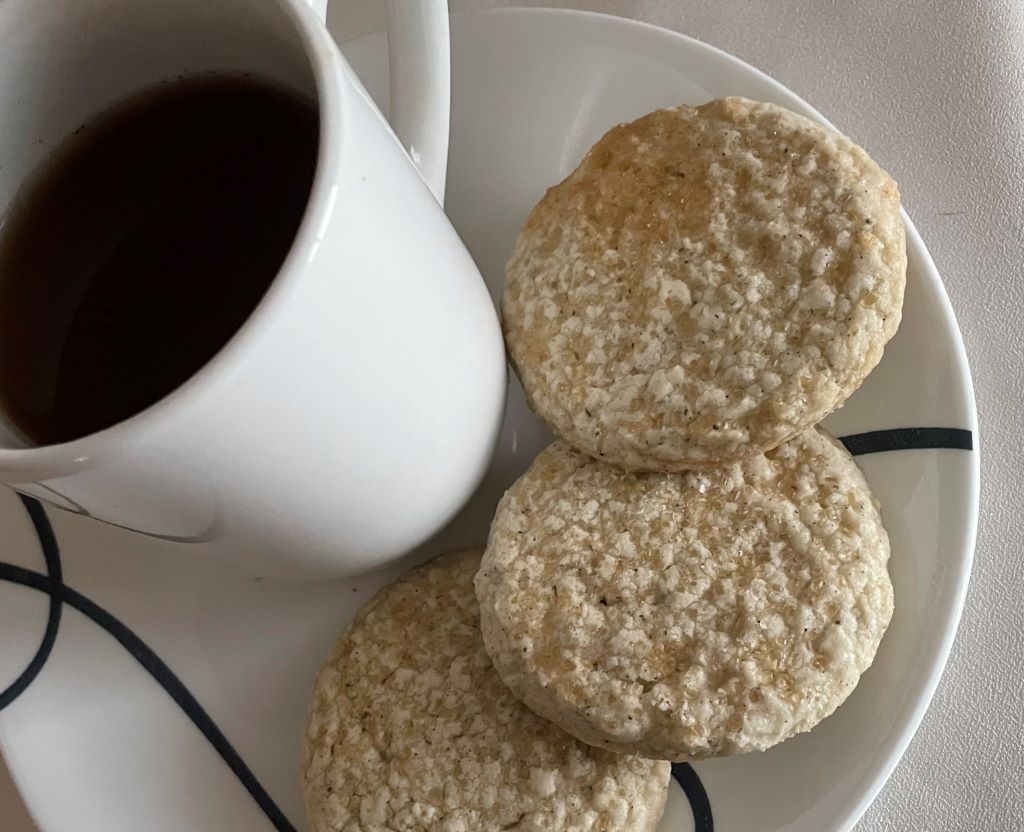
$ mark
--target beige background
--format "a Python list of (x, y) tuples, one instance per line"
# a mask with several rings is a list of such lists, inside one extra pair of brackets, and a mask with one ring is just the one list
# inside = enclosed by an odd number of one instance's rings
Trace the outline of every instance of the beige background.
[[(905, 203), (938, 264), (964, 332), (979, 401), (983, 460), (982, 520), (972, 583), (961, 629), (948, 668), (929, 713), (902, 763), (858, 828), (858, 832), (1018, 832), (1024, 828), (1024, 605), (1019, 598), (1024, 587), (1024, 457), (1020, 409), (1024, 406), (1024, 96), (1024, 5), (1017, 0), (817, 2), (794, 0), (636, 0), (520, 4), (479, 0), (452, 0), (453, 10), (506, 5), (562, 5), (629, 16), (682, 31), (736, 54), (788, 85), (863, 145), (899, 180)], [(382, 27), (381, 0), (333, 0), (331, 28), (348, 39)], [(0, 832), (32, 832), (33, 828), (0, 763)]]

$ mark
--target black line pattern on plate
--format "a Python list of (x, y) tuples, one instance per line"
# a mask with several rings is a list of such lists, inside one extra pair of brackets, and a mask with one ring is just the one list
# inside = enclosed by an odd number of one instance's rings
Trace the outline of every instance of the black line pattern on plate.
[[(31, 497), (19, 495), (32, 523), (44, 555), (46, 574), (0, 561), (0, 580), (32, 588), (48, 594), (50, 605), (46, 628), (39, 647), (26, 668), (0, 695), (1, 711), (26, 690), (45, 664), (55, 643), (60, 624), (62, 607), (66, 603), (86, 616), (119, 642), (164, 689), (223, 759), (278, 832), (297, 832), (205, 710), (174, 673), (139, 637), (115, 617), (86, 597), (64, 584), (58, 543), (41, 503)], [(973, 434), (968, 430), (948, 428), (907, 428), (875, 431), (841, 437), (841, 441), (853, 455), (908, 449), (948, 449), (973, 450)], [(709, 799), (698, 774), (688, 763), (674, 763), (671, 775), (682, 787), (691, 807), (696, 832), (713, 832), (713, 818)]]
[(713, 832), (714, 826), (710, 803), (702, 782), (694, 769), (688, 763), (672, 763), (672, 775), (682, 788), (689, 802), (694, 822), (694, 832)]
[[(0, 562), (0, 579), (48, 593), (50, 597), (52, 630), (49, 624), (41, 647), (27, 670), (0, 695), (0, 708), (21, 694), (38, 672), (38, 668), (26, 679), (26, 675), (41, 654), (40, 668), (49, 654), (55, 639), (60, 617), (59, 610), (65, 603), (85, 615), (120, 643), (162, 687), (208, 741), (260, 807), (277, 832), (297, 832), (295, 828), (262, 786), (220, 729), (172, 670), (132, 631), (111, 614), (80, 593), (63, 584), (58, 545), (47, 517), (38, 500), (19, 494), (28, 512), (43, 549), (49, 574), (45, 575), (16, 565)], [(57, 610), (56, 617), (52, 612), (55, 606)]]
[(7, 688), (0, 693), (0, 711), (16, 699), (31, 683), (41, 670), (49, 656), (55, 642), (59, 628), (63, 605), (60, 599), (60, 590), (63, 586), (62, 570), (57, 543), (51, 527), (42, 507), (37, 500), (18, 494), (31, 519), (41, 547), (45, 562), (49, 585), (54, 588), (50, 590), (48, 618), (44, 635), (35, 654), (27, 666)]
[(887, 451), (917, 449), (940, 449), (973, 450), (973, 436), (970, 430), (948, 428), (917, 428), (880, 430), (844, 436), (840, 440), (852, 455), (861, 455)]

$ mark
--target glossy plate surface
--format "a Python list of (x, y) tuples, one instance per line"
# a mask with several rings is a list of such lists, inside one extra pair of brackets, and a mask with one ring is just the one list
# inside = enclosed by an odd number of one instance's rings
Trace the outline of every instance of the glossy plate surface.
[[(0, 570), (0, 746), (42, 832), (288, 830), (305, 828), (297, 774), (307, 695), (317, 667), (345, 622), (379, 585), (409, 564), (344, 583), (293, 585), (249, 580), (176, 548), (50, 510), (54, 541), (42, 513), (7, 494), (0, 496), (4, 540)], [(677, 780), (662, 831), (715, 830), (722, 832), (821, 832), (851, 828), (895, 766), (932, 696), (956, 629), (970, 568), (978, 504), (978, 458), (974, 399), (961, 339), (938, 274), (920, 238), (908, 221), (909, 272), (904, 321), (878, 369), (826, 427), (848, 440), (880, 501), (892, 543), (896, 612), (874, 665), (846, 704), (814, 731), (766, 753), (676, 768)], [(658, 107), (732, 94), (773, 101), (820, 119), (806, 104), (766, 76), (724, 53), (676, 34), (619, 19), (579, 13), (520, 10), (460, 15), (453, 19), (453, 120), (447, 204), (452, 218), (496, 294), (517, 229), (544, 189), (570, 172), (586, 149), (610, 127)], [(549, 439), (513, 382), (500, 448), (482, 490), (448, 531), (408, 559), (418, 560), (450, 546), (482, 542), (497, 497)], [(386, 61), (382, 38), (370, 37), (346, 46), (346, 52), (377, 101), (387, 101)]]

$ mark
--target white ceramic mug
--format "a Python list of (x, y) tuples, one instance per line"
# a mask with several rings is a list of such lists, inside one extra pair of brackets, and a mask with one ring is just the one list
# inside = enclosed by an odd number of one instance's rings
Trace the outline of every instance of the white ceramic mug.
[(211, 71), (246, 72), (280, 82), (316, 98), (321, 118), (319, 160), (309, 205), (289, 255), (265, 297), (227, 345), (185, 384), (151, 407), (111, 428), (64, 444), (30, 448), (0, 424), (0, 480), (44, 501), (116, 525), (219, 553), (254, 574), (297, 577), (349, 573), (375, 566), (412, 548), (442, 526), (469, 497), (486, 468), (499, 429), (505, 390), (505, 358), (494, 305), (474, 264), (438, 204), (443, 192), (448, 132), (448, 20), (445, 0), (391, 0), (389, 11), (393, 117), (408, 154), (365, 92), (323, 25), (322, 14), (301, 0), (3, 0), (0, 11), (0, 214), (25, 178), (71, 130), (110, 104), (167, 78)]

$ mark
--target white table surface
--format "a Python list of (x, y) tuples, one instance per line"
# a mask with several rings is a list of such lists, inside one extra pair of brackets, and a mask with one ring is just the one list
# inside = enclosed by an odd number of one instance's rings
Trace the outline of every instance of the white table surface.
[[(857, 828), (859, 832), (1019, 832), (1024, 826), (1024, 606), (1018, 598), (1024, 588), (1024, 425), (1024, 336), (1024, 5), (1016, 0), (859, 0), (855, 2), (816, 2), (812, 0), (635, 0), (541, 3), (452, 0), (452, 10), (512, 5), (559, 5), (629, 16), (687, 33), (741, 57), (791, 87), (872, 153), (899, 181), (904, 200), (942, 273), (966, 340), (980, 409), (982, 458), (982, 514), (975, 565), (961, 628), (947, 669), (924, 723), (889, 783)], [(333, 0), (330, 28), (348, 39), (383, 27), (381, 0)], [(0, 831), (34, 832), (34, 828), (0, 762)]]

